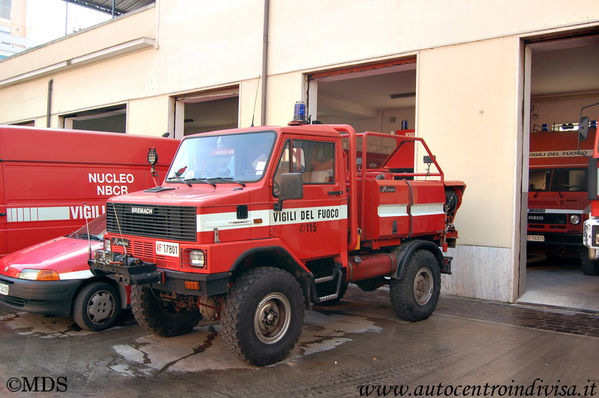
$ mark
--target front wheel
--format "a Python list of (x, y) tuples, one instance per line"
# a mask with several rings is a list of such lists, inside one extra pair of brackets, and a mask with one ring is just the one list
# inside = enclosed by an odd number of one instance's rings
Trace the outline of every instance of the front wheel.
[(133, 286), (131, 290), (131, 304), (133, 315), (140, 326), (148, 331), (166, 337), (170, 337), (189, 333), (202, 318), (201, 314), (198, 309), (193, 311), (177, 308), (173, 302), (166, 302), (160, 298), (158, 292), (148, 287), (137, 286)]
[(109, 283), (96, 281), (84, 286), (79, 292), (74, 300), (73, 309), (73, 318), (77, 325), (85, 330), (94, 331), (98, 331), (106, 329), (112, 326), (120, 312), (120, 301), (117, 289)]
[(426, 250), (418, 250), (407, 260), (405, 276), (401, 280), (391, 279), (390, 286), (390, 295), (392, 307), (398, 317), (401, 319), (413, 322), (427, 319), (433, 312), (437, 304), (440, 293), (440, 266), (434, 254)]
[(257, 366), (265, 366), (279, 361), (285, 358), (297, 342), (303, 326), (304, 310), (304, 297), (299, 285), (295, 278), (287, 272), (276, 268), (266, 267), (259, 267), (251, 270), (239, 277), (225, 301), (222, 312), (221, 323), (223, 339), (227, 348)]

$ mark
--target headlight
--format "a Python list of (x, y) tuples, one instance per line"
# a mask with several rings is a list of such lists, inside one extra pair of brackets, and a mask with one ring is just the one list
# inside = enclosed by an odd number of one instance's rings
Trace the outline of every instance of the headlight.
[(203, 268), (206, 264), (204, 251), (200, 250), (191, 250), (189, 253), (189, 259), (190, 265)]
[(104, 239), (104, 245), (103, 249), (106, 251), (111, 251), (111, 244), (110, 239)]
[(47, 270), (27, 269), (23, 269), (18, 276), (19, 279), (34, 280), (41, 280), (50, 281), (61, 280), (57, 272), (53, 270)]
[(578, 215), (570, 215), (569, 220), (571, 224), (576, 225), (580, 223), (580, 216)]

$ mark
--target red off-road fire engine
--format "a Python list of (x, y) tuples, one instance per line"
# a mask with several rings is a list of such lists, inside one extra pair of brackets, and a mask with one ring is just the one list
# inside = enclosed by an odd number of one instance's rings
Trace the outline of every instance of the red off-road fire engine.
[(586, 251), (582, 244), (583, 222), (588, 216), (588, 207), (590, 203), (587, 191), (587, 174), (588, 160), (591, 155), (595, 136), (595, 129), (591, 130), (591, 134), (588, 139), (578, 142), (578, 131), (573, 129), (563, 129), (561, 125), (550, 131), (531, 132), (528, 205), (528, 228), (527, 237), (529, 251), (542, 251), (549, 257), (557, 257), (565, 255), (585, 256)]
[[(95, 275), (106, 275), (132, 287), (131, 299), (134, 316), (141, 326), (159, 335), (170, 336), (190, 332), (201, 318), (220, 321), (226, 347), (257, 366), (267, 365), (285, 358), (298, 340), (303, 324), (304, 310), (314, 304), (333, 303), (341, 299), (350, 282), (368, 291), (389, 283), (392, 308), (402, 320), (419, 321), (431, 316), (440, 293), (440, 273), (450, 273), (452, 259), (442, 255), (458, 236), (453, 224), (466, 185), (462, 182), (448, 182), (423, 139), (374, 133), (356, 134), (352, 126), (323, 124), (225, 130), (186, 137), (181, 143), (164, 183), (151, 189), (110, 199), (107, 204), (107, 231), (103, 250), (96, 251), (90, 265)], [(408, 164), (416, 149), (425, 159), (421, 165)]]

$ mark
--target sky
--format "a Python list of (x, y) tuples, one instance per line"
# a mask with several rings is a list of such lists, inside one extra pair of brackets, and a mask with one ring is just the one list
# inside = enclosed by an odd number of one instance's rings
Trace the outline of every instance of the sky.
[(36, 46), (56, 39), (65, 36), (65, 31), (69, 34), (112, 18), (109, 14), (104, 13), (73, 4), (69, 4), (62, 0), (27, 0), (27, 23), (27, 36), (31, 42), (31, 46)]

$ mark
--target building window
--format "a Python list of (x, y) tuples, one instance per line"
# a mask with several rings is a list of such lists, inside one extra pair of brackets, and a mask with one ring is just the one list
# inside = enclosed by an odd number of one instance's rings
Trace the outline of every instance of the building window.
[(11, 13), (11, 0), (0, 0), (0, 18), (6, 19), (10, 19)]
[(117, 106), (96, 109), (63, 115), (63, 127), (69, 129), (115, 132), (122, 133), (126, 133), (126, 105), (115, 105)]

